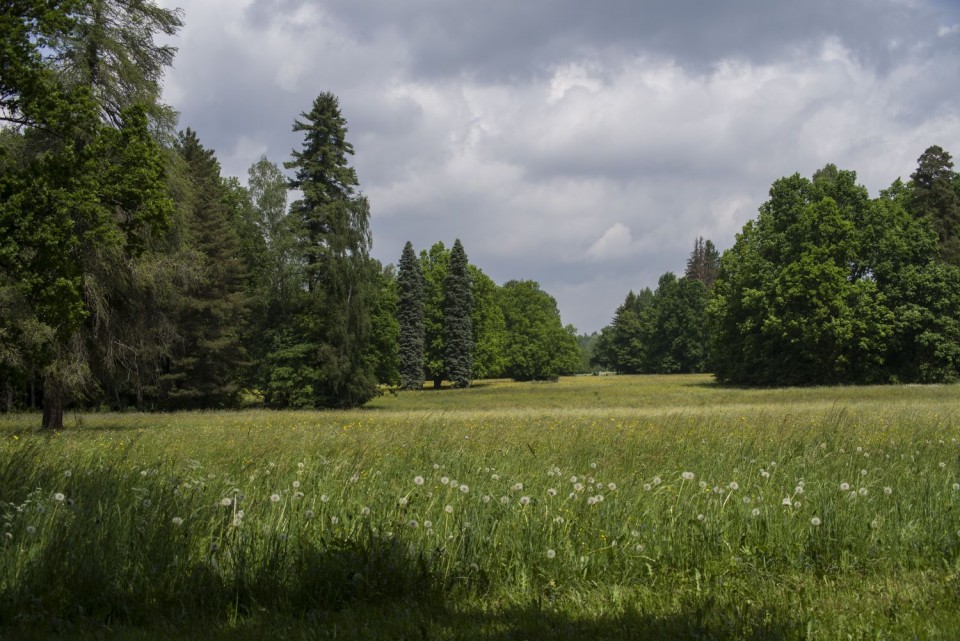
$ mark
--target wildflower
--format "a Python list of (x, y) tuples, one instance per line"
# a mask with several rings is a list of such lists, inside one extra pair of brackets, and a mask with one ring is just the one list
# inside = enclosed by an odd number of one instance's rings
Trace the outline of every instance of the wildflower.
[(469, 486), (465, 484), (461, 484), (459, 487), (460, 492), (465, 494), (469, 492)]
[(270, 496), (270, 500), (272, 503), (276, 503), (280, 501), (280, 496), (275, 493)]
[(521, 496), (519, 500), (520, 506), (524, 506), (528, 505), (530, 501), (530, 497), (526, 496)]
[(484, 495), (482, 498), (482, 502), (486, 504), (490, 502), (491, 500), (491, 496), (487, 495)]
[(781, 501), (782, 505), (788, 507), (792, 507), (792, 502), (790, 498), (785, 498)]
[(554, 522), (557, 524), (562, 525), (566, 522), (563, 516), (558, 516), (554, 518)]
[(172, 521), (173, 525), (177, 526), (181, 526), (183, 523), (183, 518), (177, 516), (172, 518)]
[(754, 508), (751, 513), (753, 517), (758, 517), (760, 514), (760, 509), (758, 508)]
[(860, 496), (865, 496), (868, 494), (868, 490), (866, 487), (863, 487), (859, 488), (858, 492)]
[(892, 487), (887, 486), (883, 488), (884, 494), (890, 496), (888, 495), (892, 495), (893, 491)]
[(650, 491), (652, 488), (652, 486), (648, 483), (647, 483), (643, 485), (643, 490), (646, 491)]
[(868, 473), (869, 472), (865, 469), (861, 469), (860, 473), (862, 477), (863, 476), (866, 476)]
[(54, 500), (59, 502), (63, 502), (65, 499), (65, 495), (62, 493), (58, 492), (53, 495)]
[(304, 513), (307, 519), (311, 519), (315, 517), (315, 512), (312, 510), (308, 510)]
[(411, 519), (408, 523), (408, 527), (412, 529), (416, 529), (418, 526), (418, 522), (415, 520)]
[(687, 471), (684, 471), (681, 476), (685, 480), (690, 481), (694, 479), (695, 478), (695, 474), (691, 472)]
[(698, 514), (697, 516), (697, 520), (702, 522), (703, 521), (705, 520), (705, 515), (703, 514)]
[(66, 470), (64, 473), (64, 477), (69, 478), (72, 476), (72, 471), (70, 470)]
[(846, 482), (842, 482), (839, 487), (841, 491), (845, 491), (843, 492), (849, 491), (850, 487), (850, 485)]
[(408, 503), (408, 498), (406, 497), (400, 497), (398, 501), (399, 506), (403, 507), (407, 505)]
[(295, 489), (297, 489), (301, 487), (301, 483), (299, 480), (295, 480), (294, 482), (293, 480), (292, 487)]
[(432, 521), (429, 520), (425, 520), (423, 524), (424, 528), (429, 529), (431, 529), (433, 524), (432, 525)]
[(556, 554), (555, 550), (549, 548), (546, 552), (546, 557), (549, 559), (554, 559), (556, 555)]
[(658, 485), (662, 483), (662, 481), (660, 477), (659, 476), (655, 476), (652, 480), (652, 481), (654, 485)]
[(514, 484), (511, 489), (514, 491), (522, 491), (524, 487), (522, 483), (518, 482), (519, 483)]
[(614, 491), (617, 489), (617, 485), (616, 484), (611, 482), (607, 484), (607, 487), (609, 491)]
[(553, 488), (549, 488), (547, 491), (548, 496), (553, 497), (557, 496), (557, 490)]
[(450, 505), (446, 505), (444, 509), (444, 511), (448, 514), (452, 514), (453, 512), (453, 507)]
[(574, 489), (576, 492), (580, 492), (584, 490), (584, 486), (583, 484), (578, 482), (574, 485)]
[(329, 496), (325, 494), (322, 494), (320, 497), (321, 502), (328, 502), (329, 500)]
[(370, 508), (365, 506), (361, 508), (360, 513), (362, 517), (368, 517), (370, 514)]
[(337, 525), (339, 522), (339, 518), (336, 516), (331, 516), (330, 520), (332, 525)]
[(505, 505), (509, 502), (509, 498), (506, 496), (502, 496), (500, 499), (500, 503)]
[(26, 527), (26, 532), (28, 535), (33, 536), (36, 532), (36, 527), (31, 525)]
[(736, 491), (739, 489), (739, 485), (737, 482), (733, 481), (728, 484), (728, 488), (732, 491)]
[(225, 507), (230, 507), (233, 503), (233, 499), (231, 498), (222, 498), (220, 504)]
[(415, 485), (419, 486), (423, 485), (425, 481), (423, 476), (419, 476), (414, 477), (413, 481)]
[(449, 477), (445, 476), (443, 476), (442, 478), (441, 476), (440, 483), (443, 485), (447, 485), (449, 482)]
[(820, 526), (822, 522), (820, 518), (819, 518), (815, 516), (810, 519), (811, 526), (812, 524), (815, 528), (816, 527)]

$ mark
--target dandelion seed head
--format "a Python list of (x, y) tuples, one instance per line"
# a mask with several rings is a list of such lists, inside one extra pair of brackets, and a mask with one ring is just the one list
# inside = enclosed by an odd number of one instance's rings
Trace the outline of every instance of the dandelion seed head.
[(648, 483), (647, 483), (642, 486), (644, 491), (650, 491), (652, 488), (652, 486)]
[(72, 476), (72, 470), (66, 470), (64, 473), (64, 477), (69, 478)]
[(590, 465), (591, 470), (592, 469), (596, 469), (597, 468), (597, 464), (596, 462), (592, 462)]
[(315, 512), (312, 510), (308, 510), (304, 513), (307, 519), (311, 519), (315, 517)]
[(860, 475), (864, 477), (867, 476), (868, 472), (866, 469), (861, 469), (860, 474)]
[(172, 521), (173, 525), (177, 526), (181, 526), (184, 522), (183, 518), (179, 517), (180, 516), (176, 516), (172, 518)]
[(865, 496), (868, 494), (868, 490), (866, 487), (863, 487), (859, 488), (858, 493), (861, 496)]
[(447, 485), (449, 482), (449, 477), (445, 476), (443, 476), (442, 478), (441, 476), (440, 483), (443, 485)]
[(406, 497), (400, 497), (398, 501), (399, 506), (403, 507), (407, 505), (408, 503), (408, 498)]
[(558, 516), (554, 518), (554, 523), (559, 524), (557, 525), (562, 525), (566, 522), (565, 521), (564, 517), (560, 516)]
[(145, 497), (142, 501), (142, 507), (147, 508), (151, 507), (152, 503), (151, 499)]
[(331, 524), (333, 525), (337, 525), (339, 522), (339, 517), (337, 516), (331, 516), (330, 519)]
[(444, 511), (448, 514), (452, 514), (453, 512), (453, 508), (451, 505), (447, 505), (444, 507)]
[(423, 523), (424, 528), (429, 529), (431, 529), (433, 525), (431, 520), (425, 520)]
[(941, 462), (940, 461), (939, 466), (941, 469), (945, 469), (946, 468), (946, 464), (945, 462)]
[(697, 515), (697, 520), (702, 522), (703, 521), (705, 520), (705, 515), (701, 513)]
[(784, 506), (788, 507), (792, 507), (792, 502), (790, 498), (784, 498), (781, 503)]
[(58, 502), (63, 502), (66, 498), (64, 494), (59, 492), (58, 492), (53, 495), (54, 500)]
[(222, 506), (226, 507), (230, 507), (233, 503), (233, 499), (231, 498), (222, 498), (220, 502)]
[(440, 469), (440, 465), (436, 463), (434, 463), (432, 467), (433, 467), (434, 470), (438, 470)]
[(769, 472), (766, 472), (768, 471), (762, 469), (760, 472), (760, 476), (765, 479), (768, 479), (770, 476)]
[(954, 483), (953, 486), (952, 486), (955, 491), (960, 491), (960, 483)]
[(758, 508), (754, 508), (751, 513), (752, 513), (752, 516), (757, 517), (760, 515), (760, 509)]
[(846, 482), (842, 482), (839, 487), (841, 491), (845, 492), (850, 490), (850, 484)]
[(614, 491), (618, 488), (617, 487), (616, 483), (611, 482), (607, 484), (607, 489), (610, 491)]
[(369, 516), (371, 512), (369, 507), (365, 506), (361, 508), (360, 513), (362, 517), (367, 517)]
[(556, 556), (556, 551), (552, 549), (548, 549), (546, 552), (546, 557), (549, 559), (554, 559)]
[(519, 500), (519, 502), (521, 506), (525, 506), (529, 504), (530, 502), (530, 497), (528, 496), (521, 496)]
[(555, 497), (557, 494), (557, 490), (554, 488), (549, 488), (547, 491), (547, 495), (551, 497)]
[(509, 504), (509, 498), (506, 496), (502, 496), (500, 499), (500, 503), (506, 505), (508, 502)]
[(812, 524), (815, 528), (816, 527), (820, 526), (822, 522), (820, 518), (815, 516), (810, 519), (811, 526)]
[(298, 500), (303, 498), (304, 497), (304, 493), (300, 491), (298, 491), (294, 493), (293, 498)]
[(588, 505), (594, 505), (596, 502), (596, 500), (594, 496), (590, 496), (589, 498), (588, 496), (586, 501)]
[(458, 481), (454, 479), (450, 479), (449, 486), (456, 489), (459, 485)]
[(489, 503), (491, 500), (491, 496), (489, 495), (484, 495), (481, 500), (482, 500), (483, 503)]
[(461, 484), (458, 488), (460, 492), (465, 494), (469, 492), (469, 486), (465, 484)]
[(728, 484), (728, 488), (732, 491), (736, 491), (739, 490), (739, 484), (735, 481), (733, 481)]
[(329, 496), (325, 494), (322, 494), (320, 497), (320, 501), (325, 503), (329, 501)]
[(658, 476), (654, 476), (656, 477), (653, 477), (652, 481), (654, 485), (658, 485), (662, 483), (662, 479)]
[(301, 483), (299, 480), (295, 480), (294, 482), (293, 480), (292, 487), (295, 489), (297, 489), (301, 487)]
[(692, 472), (686, 471), (684, 472), (683, 472), (681, 476), (682, 476), (683, 480), (690, 481), (694, 479), (696, 475)]
[(513, 485), (511, 489), (514, 491), (522, 491), (524, 487), (522, 483), (518, 482)]
[(416, 520), (411, 519), (408, 523), (408, 527), (412, 529), (416, 529), (418, 526), (418, 524)]
[(499, 481), (500, 479), (500, 475), (495, 473), (491, 475), (491, 479), (495, 481)]
[(798, 484), (795, 488), (795, 494), (803, 494), (805, 490), (803, 486)]
[(272, 503), (276, 503), (280, 501), (280, 495), (275, 493), (270, 496), (270, 500)]
[(414, 484), (418, 486), (422, 486), (425, 482), (424, 477), (419, 475), (415, 476), (413, 480)]
[(892, 487), (886, 486), (883, 490), (885, 495), (892, 495), (893, 491)]

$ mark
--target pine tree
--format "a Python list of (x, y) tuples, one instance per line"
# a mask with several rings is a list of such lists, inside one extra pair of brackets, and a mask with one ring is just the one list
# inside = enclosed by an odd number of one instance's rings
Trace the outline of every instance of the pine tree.
[(162, 377), (161, 386), (165, 406), (181, 408), (213, 408), (233, 405), (247, 354), (242, 339), (250, 303), (246, 289), (247, 273), (241, 252), (240, 242), (231, 220), (232, 214), (226, 203), (228, 194), (220, 177), (220, 168), (212, 150), (205, 149), (189, 127), (179, 138), (178, 150), (185, 163), (192, 190), (186, 240), (199, 257), (202, 277), (183, 293), (178, 306), (177, 325), (180, 341), (169, 367)]
[(709, 291), (712, 286), (719, 272), (720, 264), (720, 255), (711, 241), (698, 237), (695, 242), (695, 246), (688, 260), (684, 277), (701, 281)]
[(304, 304), (297, 314), (295, 344), (306, 348), (309, 369), (315, 373), (306, 384), (316, 407), (349, 407), (363, 404), (377, 393), (377, 381), (373, 366), (368, 359), (371, 326), (370, 311), (376, 295), (377, 267), (370, 259), (369, 205), (366, 198), (355, 192), (359, 184), (355, 171), (346, 161), (354, 148), (346, 140), (347, 127), (335, 95), (324, 92), (315, 99), (311, 110), (294, 123), (293, 131), (305, 133), (302, 150), (293, 152), (293, 160), (284, 164), (296, 173), (289, 185), (304, 195), (290, 207), (300, 233), (299, 248), (303, 262), (303, 287), (307, 292)]
[(918, 160), (918, 168), (911, 176), (912, 192), (908, 202), (909, 209), (916, 217), (927, 219), (939, 236), (941, 258), (945, 262), (960, 266), (960, 178), (953, 169), (954, 165), (950, 154), (938, 146), (930, 146)]
[(447, 275), (444, 281), (444, 330), (445, 346), (444, 363), (448, 378), (456, 388), (465, 388), (469, 386), (472, 378), (473, 362), (473, 330), (471, 317), (473, 304), (467, 258), (461, 242), (457, 238), (451, 251)]
[(397, 279), (398, 289), (398, 319), (400, 327), (399, 344), (399, 367), (402, 389), (422, 389), (424, 380), (423, 362), (424, 358), (424, 309), (425, 297), (424, 280), (419, 261), (414, 251), (412, 243), (408, 241), (405, 245), (400, 259)]

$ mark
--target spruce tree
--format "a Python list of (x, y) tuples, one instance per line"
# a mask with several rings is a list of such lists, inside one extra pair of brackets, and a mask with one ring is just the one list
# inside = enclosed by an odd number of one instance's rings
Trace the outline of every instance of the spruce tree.
[(467, 257), (461, 242), (457, 238), (451, 251), (447, 275), (444, 281), (444, 322), (445, 352), (444, 363), (448, 378), (456, 388), (467, 388), (472, 380), (473, 356), (472, 298)]
[(397, 278), (398, 290), (398, 319), (400, 327), (399, 344), (399, 368), (402, 390), (422, 389), (424, 380), (424, 314), (425, 292), (424, 280), (419, 261), (414, 251), (412, 243), (408, 241), (404, 247), (399, 263), (399, 270)]
[(707, 290), (711, 288), (719, 272), (720, 264), (720, 255), (712, 241), (697, 237), (694, 248), (687, 262), (685, 277), (701, 281), (706, 286)]
[(955, 265), (960, 265), (960, 186), (960, 178), (953, 169), (954, 165), (950, 153), (936, 145), (928, 148), (918, 160), (918, 168), (911, 176), (911, 193), (908, 203), (908, 208), (916, 217), (927, 219), (938, 234), (942, 261)]
[(284, 166), (296, 172), (289, 186), (304, 195), (290, 207), (298, 228), (305, 300), (297, 315), (293, 340), (299, 354), (308, 354), (307, 366), (312, 374), (300, 383), (302, 389), (298, 396), (310, 395), (316, 407), (347, 407), (361, 405), (377, 393), (377, 382), (373, 365), (368, 358), (371, 328), (371, 309), (376, 295), (377, 267), (370, 259), (369, 205), (367, 199), (355, 191), (359, 184), (355, 171), (346, 161), (354, 149), (346, 140), (347, 127), (336, 96), (327, 91), (316, 98), (310, 111), (294, 122), (293, 131), (305, 133), (303, 145)]

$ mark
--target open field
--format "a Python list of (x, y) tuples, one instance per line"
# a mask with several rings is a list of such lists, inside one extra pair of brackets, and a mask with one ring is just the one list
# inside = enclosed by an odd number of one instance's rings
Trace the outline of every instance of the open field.
[(746, 390), (716, 387), (707, 376), (570, 378), (555, 384), (483, 382), (473, 388), (386, 395), (361, 410), (346, 412), (246, 412), (70, 415), (64, 433), (48, 435), (37, 432), (38, 415), (0, 416), (0, 639), (52, 635), (127, 638), (324, 638), (497, 639), (550, 638), (960, 639), (960, 385)]

